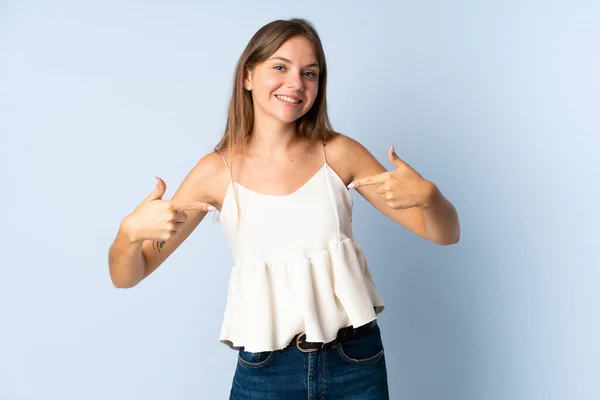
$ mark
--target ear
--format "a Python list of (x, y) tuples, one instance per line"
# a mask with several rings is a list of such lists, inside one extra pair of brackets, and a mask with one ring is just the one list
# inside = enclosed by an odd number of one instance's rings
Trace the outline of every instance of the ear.
[(244, 87), (247, 91), (251, 91), (252, 89), (252, 71), (246, 69), (244, 76), (244, 84), (243, 82)]

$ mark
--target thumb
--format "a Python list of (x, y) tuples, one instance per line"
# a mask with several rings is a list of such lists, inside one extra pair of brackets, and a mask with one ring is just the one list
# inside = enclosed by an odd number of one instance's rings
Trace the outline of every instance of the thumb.
[(161, 199), (164, 194), (166, 190), (166, 183), (160, 178), (156, 176), (155, 177), (157, 181), (157, 185), (155, 189), (153, 191), (145, 200), (146, 201), (151, 201)]
[(395, 151), (394, 146), (391, 146), (388, 152), (388, 157), (391, 162), (396, 168), (400, 168), (401, 166), (405, 165), (405, 162), (401, 159), (398, 156)]

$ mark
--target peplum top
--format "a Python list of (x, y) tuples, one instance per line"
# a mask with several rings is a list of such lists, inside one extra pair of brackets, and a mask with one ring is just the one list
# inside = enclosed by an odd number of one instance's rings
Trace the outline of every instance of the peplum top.
[[(284, 349), (298, 333), (305, 332), (307, 342), (328, 342), (334, 340), (339, 329), (351, 325), (356, 328), (375, 319), (385, 306), (375, 287), (368, 265), (362, 250), (354, 238), (352, 228), (352, 216), (353, 200), (344, 182), (328, 164), (323, 146), (324, 165), (304, 185), (289, 195), (271, 195), (255, 192), (232, 180), (229, 185), (223, 203), (219, 219), (232, 253), (233, 261), (229, 279), (226, 304), (219, 340), (236, 351), (243, 346), (249, 353)], [(236, 190), (242, 218), (238, 226), (238, 211), (234, 194)]]

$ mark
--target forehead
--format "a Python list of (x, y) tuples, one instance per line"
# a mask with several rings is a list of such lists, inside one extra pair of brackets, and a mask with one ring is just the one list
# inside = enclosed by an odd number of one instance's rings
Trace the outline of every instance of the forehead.
[(293, 63), (297, 63), (305, 65), (317, 63), (316, 57), (313, 44), (306, 38), (302, 36), (298, 36), (289, 39), (281, 45), (269, 59), (275, 57), (279, 57), (287, 59)]

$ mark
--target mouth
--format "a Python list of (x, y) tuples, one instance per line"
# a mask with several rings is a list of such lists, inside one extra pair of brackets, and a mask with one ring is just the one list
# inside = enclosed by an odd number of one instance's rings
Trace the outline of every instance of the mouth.
[(281, 95), (275, 95), (276, 98), (283, 102), (287, 104), (293, 105), (297, 105), (303, 102), (302, 101), (302, 100), (292, 97)]

